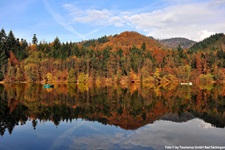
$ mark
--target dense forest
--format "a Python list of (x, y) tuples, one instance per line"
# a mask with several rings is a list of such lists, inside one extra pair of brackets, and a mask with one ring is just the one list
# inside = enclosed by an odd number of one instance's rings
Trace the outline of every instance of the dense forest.
[(68, 42), (62, 43), (57, 36), (52, 43), (39, 42), (36, 33), (32, 39), (32, 43), (27, 43), (26, 39), (20, 39), (15, 37), (11, 30), (7, 35), (3, 28), (0, 33), (0, 79), (5, 82), (12, 82), (63, 83), (72, 82), (88, 84), (97, 84), (95, 85), (117, 83), (122, 85), (137, 84), (141, 84), (145, 85), (152, 84), (160, 84), (165, 85), (191, 81), (195, 83), (202, 84), (225, 83), (225, 36), (223, 33), (215, 34), (204, 40), (195, 44), (188, 49), (184, 49), (180, 46), (172, 49), (161, 45), (158, 41), (135, 32), (124, 32), (118, 35), (106, 36), (96, 39), (78, 42), (76, 43)]

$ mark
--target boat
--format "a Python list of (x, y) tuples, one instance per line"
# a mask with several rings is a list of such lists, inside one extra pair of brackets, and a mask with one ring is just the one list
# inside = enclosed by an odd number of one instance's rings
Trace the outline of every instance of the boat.
[(179, 85), (192, 85), (192, 82), (184, 82)]
[(54, 88), (54, 85), (52, 84), (46, 84), (45, 83), (44, 88)]

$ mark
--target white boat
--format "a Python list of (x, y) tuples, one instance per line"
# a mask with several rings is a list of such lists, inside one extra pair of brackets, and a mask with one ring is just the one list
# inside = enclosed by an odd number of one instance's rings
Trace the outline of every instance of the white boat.
[(182, 83), (180, 84), (182, 85), (192, 85), (192, 82), (184, 82)]

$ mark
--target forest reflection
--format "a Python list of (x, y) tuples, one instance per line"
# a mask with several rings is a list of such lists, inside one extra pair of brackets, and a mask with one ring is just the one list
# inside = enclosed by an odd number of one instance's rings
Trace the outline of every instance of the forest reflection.
[(114, 85), (113, 86), (97, 87), (89, 86), (80, 84), (79, 86), (73, 84), (57, 85), (52, 89), (44, 89), (42, 85), (38, 84), (5, 84), (0, 86), (0, 133), (2, 137), (7, 130), (11, 134), (15, 126), (21, 124), (21, 125), (26, 124), (27, 121), (31, 121), (34, 129), (38, 126), (38, 122), (52, 121), (56, 126), (60, 125), (60, 121), (71, 121), (80, 118), (91, 121), (97, 121), (103, 124), (115, 125), (127, 130), (133, 130), (160, 119), (181, 122), (196, 118), (200, 118), (214, 126), (224, 128), (225, 126), (225, 87), (223, 86), (217, 85), (209, 87), (204, 86), (200, 87), (194, 86), (177, 86), (163, 87), (159, 86), (143, 87), (132, 85), (128, 87), (121, 87)]

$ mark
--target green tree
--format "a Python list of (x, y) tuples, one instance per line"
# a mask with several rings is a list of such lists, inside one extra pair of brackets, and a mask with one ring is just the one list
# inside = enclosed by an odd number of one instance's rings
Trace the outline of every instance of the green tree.
[(144, 42), (141, 47), (144, 52), (146, 50), (146, 46), (145, 42)]
[(6, 43), (7, 37), (4, 29), (2, 28), (0, 32), (0, 80), (3, 80), (4, 76), (4, 75), (6, 72), (7, 60), (6, 47)]
[(27, 59), (28, 54), (27, 49), (28, 44), (26, 40), (22, 39), (21, 38), (20, 45), (19, 53), (18, 57), (19, 61), (24, 60), (26, 57)]
[(142, 66), (143, 62), (142, 51), (134, 46), (130, 49), (131, 55), (131, 65), (133, 70), (137, 73), (139, 73), (140, 69)]
[(75, 46), (74, 44), (71, 52), (71, 55), (74, 56), (80, 57), (80, 53), (79, 48), (77, 44), (75, 44)]
[(34, 34), (32, 39), (32, 43), (36, 45), (37, 45), (38, 41), (37, 36), (36, 38), (36, 34)]
[(53, 57), (55, 58), (59, 58), (61, 54), (59, 53), (61, 46), (61, 45), (60, 41), (58, 37), (57, 36), (54, 40), (53, 45)]
[(13, 33), (11, 29), (6, 40), (6, 51), (8, 56), (9, 56), (9, 52), (10, 50), (14, 52), (15, 54), (15, 47), (17, 42)]
[[(5, 44), (6, 40), (7, 37), (4, 29), (1, 29), (0, 36), (0, 46), (3, 46), (1, 45)], [(0, 48), (1, 48), (2, 47), (0, 47)]]

